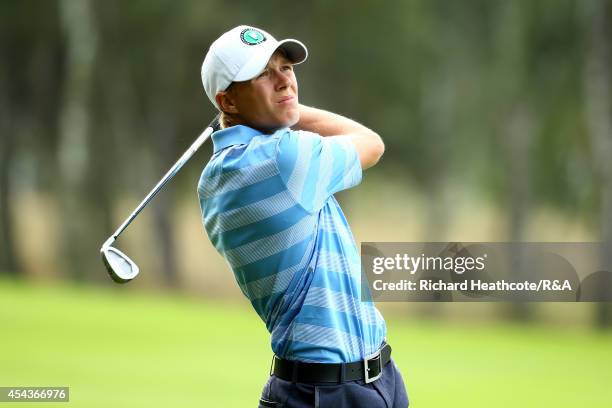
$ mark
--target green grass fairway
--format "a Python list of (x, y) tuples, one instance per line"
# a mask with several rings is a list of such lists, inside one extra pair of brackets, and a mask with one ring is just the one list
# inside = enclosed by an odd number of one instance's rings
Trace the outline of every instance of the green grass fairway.
[[(38, 287), (0, 280), (0, 386), (69, 386), (71, 402), (48, 405), (93, 408), (147, 407), (255, 407), (269, 368), (270, 353), (267, 331), (251, 309), (224, 303), (153, 294), (135, 294), (131, 288), (94, 289), (69, 287)], [(412, 407), (591, 407), (612, 407), (612, 335), (594, 334), (517, 326), (461, 326), (445, 323), (408, 321), (388, 318), (389, 340), (394, 348), (394, 356), (405, 377)], [(34, 406), (22, 403), (0, 403), (0, 408)]]

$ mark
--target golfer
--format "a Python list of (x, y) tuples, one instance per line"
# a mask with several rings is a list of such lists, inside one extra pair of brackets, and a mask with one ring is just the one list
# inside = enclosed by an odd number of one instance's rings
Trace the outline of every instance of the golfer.
[(299, 104), (294, 66), (307, 60), (307, 48), (300, 42), (292, 39), (279, 41), (263, 30), (247, 26), (239, 26), (223, 34), (210, 46), (202, 66), (202, 80), (207, 97), (220, 112), (222, 129), (212, 135), (214, 151), (200, 178), (198, 191), (205, 229), (214, 246), (230, 265), (240, 288), (270, 332), (273, 355), (269, 378), (259, 400), (259, 407), (402, 407), (408, 407), (408, 399), (401, 375), (391, 357), (391, 347), (386, 342), (386, 323), (372, 302), (361, 300), (361, 270), (359, 252), (346, 219), (333, 194), (360, 184), (363, 170), (375, 165), (383, 154), (384, 144), (377, 134), (363, 125), (339, 115)]

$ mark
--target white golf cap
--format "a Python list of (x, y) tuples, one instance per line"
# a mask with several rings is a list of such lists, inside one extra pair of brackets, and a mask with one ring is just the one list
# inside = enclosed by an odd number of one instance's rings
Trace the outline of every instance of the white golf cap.
[(294, 64), (298, 64), (306, 60), (308, 53), (304, 44), (294, 39), (287, 39), (279, 41), (263, 30), (249, 26), (241, 25), (225, 33), (212, 43), (205, 57), (201, 71), (203, 86), (208, 97), (215, 107), (219, 109), (215, 97), (218, 92), (226, 90), (232, 82), (247, 81), (259, 75), (264, 69), (273, 53), (279, 48), (284, 50), (290, 61)]

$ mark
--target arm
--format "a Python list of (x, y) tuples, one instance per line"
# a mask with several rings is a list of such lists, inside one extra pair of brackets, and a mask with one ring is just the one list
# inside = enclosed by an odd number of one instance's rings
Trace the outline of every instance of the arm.
[(384, 152), (384, 143), (378, 134), (366, 127), (352, 120), (330, 112), (302, 105), (300, 105), (300, 119), (294, 127), (297, 130), (304, 130), (313, 132), (323, 136), (348, 136), (355, 146), (359, 157), (362, 169), (364, 170), (373, 166), (377, 163)]

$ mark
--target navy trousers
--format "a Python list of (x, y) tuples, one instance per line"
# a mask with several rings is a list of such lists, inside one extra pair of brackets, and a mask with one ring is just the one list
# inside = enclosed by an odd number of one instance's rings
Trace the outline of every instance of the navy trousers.
[(351, 381), (340, 384), (312, 384), (287, 381), (271, 375), (264, 388), (259, 403), (259, 408), (266, 408), (270, 407), (281, 408), (377, 408), (407, 408), (409, 404), (408, 398), (402, 376), (392, 359), (384, 368), (382, 377), (371, 383), (365, 384), (363, 380)]

